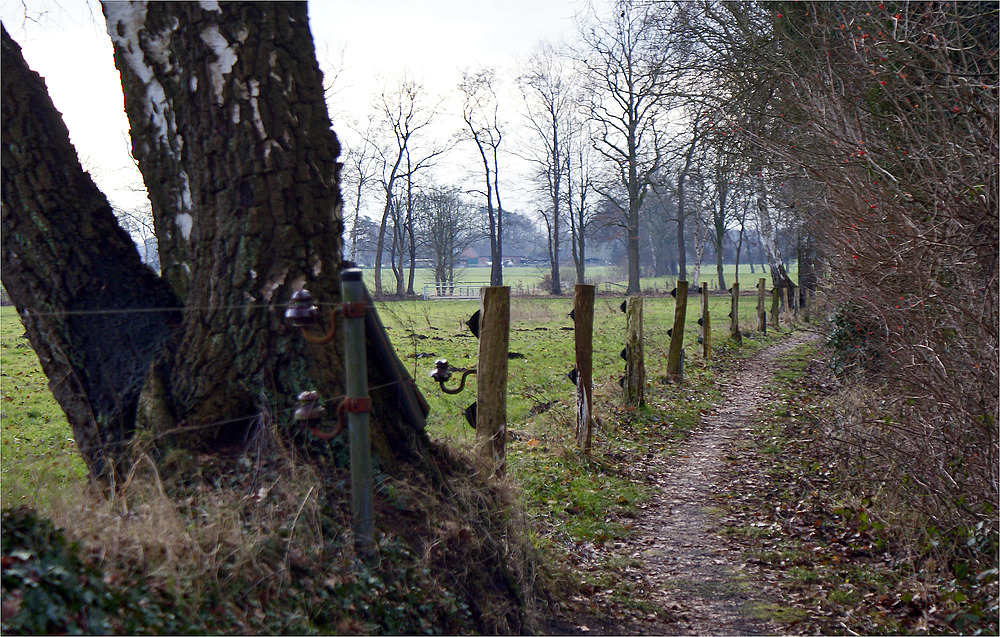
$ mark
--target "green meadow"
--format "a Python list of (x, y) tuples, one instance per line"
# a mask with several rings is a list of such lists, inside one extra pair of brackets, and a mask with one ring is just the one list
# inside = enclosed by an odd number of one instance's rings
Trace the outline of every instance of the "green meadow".
[[(550, 276), (549, 267), (508, 267), (503, 269), (504, 285), (511, 286), (513, 295), (547, 295), (549, 290), (542, 288), (543, 278)], [(586, 273), (587, 283), (596, 285), (600, 293), (623, 293), (627, 283), (627, 271), (621, 268), (610, 266), (588, 267)], [(490, 276), (490, 267), (464, 267), (456, 270), (455, 283), (488, 284)], [(769, 272), (764, 274), (759, 266), (753, 266), (753, 273), (749, 264), (741, 264), (739, 271), (739, 283), (743, 290), (756, 286), (759, 278), (764, 277), (770, 287), (771, 281)], [(645, 277), (640, 281), (643, 292), (656, 293), (668, 291), (674, 287), (676, 277)], [(428, 268), (417, 268), (414, 273), (414, 293), (421, 295), (425, 285), (432, 285), (434, 281), (433, 270)], [(711, 290), (718, 289), (718, 275), (714, 264), (702, 264), (699, 280), (708, 283)], [(565, 294), (571, 294), (576, 272), (572, 267), (561, 267), (560, 278)], [(390, 269), (382, 268), (383, 287), (386, 292), (395, 290), (395, 279)], [(725, 264), (723, 274), (727, 288), (734, 282), (735, 264)], [(365, 282), (370, 290), (374, 289), (374, 268), (362, 268)], [(793, 281), (797, 281), (797, 264), (793, 263), (789, 265), (789, 274)], [(693, 280), (693, 268), (688, 267), (689, 280)]]

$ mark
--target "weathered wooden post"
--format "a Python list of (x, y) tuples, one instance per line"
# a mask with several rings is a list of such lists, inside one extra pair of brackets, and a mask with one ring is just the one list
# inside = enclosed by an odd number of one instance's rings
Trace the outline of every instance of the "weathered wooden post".
[(766, 317), (766, 282), (765, 278), (760, 278), (757, 286), (758, 292), (758, 301), (757, 305), (758, 325), (759, 331), (766, 335), (767, 326)]
[(506, 412), (509, 341), (509, 330), (510, 288), (506, 286), (482, 287), (479, 330), (480, 334), (477, 370), (476, 447), (479, 456), (496, 477), (504, 477), (505, 471)]
[(792, 300), (791, 287), (790, 285), (782, 288), (784, 297), (784, 309), (785, 321), (790, 327), (793, 323), (791, 304)]
[(643, 300), (641, 296), (629, 296), (626, 302), (626, 360), (625, 375), (623, 383), (626, 404), (638, 406), (645, 406), (644, 395), (645, 377), (642, 316), (643, 312)]
[(730, 338), (739, 344), (742, 344), (742, 336), (739, 325), (739, 282), (734, 282), (730, 290), (731, 294), (731, 310), (729, 315), (731, 320), (730, 329)]
[(681, 382), (682, 351), (687, 299), (688, 281), (678, 281), (677, 286), (671, 294), (675, 297), (674, 318), (673, 326), (668, 332), (671, 338), (668, 354), (667, 369), (668, 378)]
[(595, 286), (576, 284), (575, 291), (573, 315), (574, 319), (576, 364), (577, 372), (576, 384), (577, 428), (577, 442), (584, 454), (590, 454), (593, 434), (592, 401), (593, 353), (593, 330)]
[(772, 288), (771, 321), (772, 328), (779, 329), (780, 294), (781, 294), (780, 288)]
[[(344, 324), (346, 382), (346, 396), (351, 474), (353, 530), (358, 551), (365, 552), (372, 548), (373, 540), (372, 530), (373, 524), (372, 492), (373, 488), (371, 447), (369, 421), (369, 409), (351, 408), (352, 405), (369, 405), (367, 359), (365, 332), (365, 313), (361, 312), (346, 312)], [(347, 308), (365, 305), (365, 296), (361, 269), (348, 269), (341, 272), (342, 297)]]
[(709, 286), (707, 282), (703, 282), (701, 286), (701, 317), (698, 322), (701, 328), (701, 334), (700, 336), (704, 358), (711, 359), (711, 337), (710, 324), (709, 301)]

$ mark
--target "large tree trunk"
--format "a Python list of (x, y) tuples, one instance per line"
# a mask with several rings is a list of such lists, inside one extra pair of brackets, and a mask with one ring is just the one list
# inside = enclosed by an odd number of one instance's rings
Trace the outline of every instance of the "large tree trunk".
[(639, 219), (641, 204), (637, 172), (634, 167), (634, 163), (630, 163), (629, 199), (626, 220), (626, 240), (628, 271), (628, 285), (626, 295), (635, 295), (640, 294), (641, 275), (640, 268)]
[(336, 158), (340, 149), (322, 102), (322, 83), (303, 4), (234, 3), (212, 11), (209, 4), (175, 3), (126, 4), (105, 2), (104, 10), (122, 80), (134, 154), (149, 190), (166, 277), (188, 309), (165, 379), (172, 419), (185, 424), (186, 435), (210, 447), (241, 439), (254, 416), (267, 405), (287, 408), (302, 389), (323, 385), (328, 396), (341, 394), (339, 379), (330, 371), (341, 367), (336, 348), (307, 348), (300, 335), (283, 327), (282, 309), (293, 292), (306, 286), (323, 303), (338, 299), (342, 222)]
[[(718, 175), (716, 182), (719, 186), (719, 197), (718, 208), (714, 211), (713, 220), (714, 224), (713, 245), (715, 251), (718, 286), (719, 291), (728, 289), (724, 276), (724, 242), (726, 234), (726, 222), (725, 209), (728, 197), (728, 190), (724, 175)], [(734, 281), (739, 282), (738, 267)]]
[(172, 327), (182, 319), (170, 287), (141, 262), (131, 237), (119, 227), (108, 201), (81, 167), (66, 128), (47, 93), (44, 81), (25, 64), (19, 46), (2, 30), (3, 120), (1, 221), (3, 229), (2, 282), (17, 308), (54, 396), (66, 414), (81, 453), (92, 474), (106, 477), (135, 428), (134, 418), (143, 380), (158, 354), (171, 339)]
[[(311, 345), (282, 321), (290, 294), (306, 286), (322, 305), (325, 320), (338, 298), (342, 223), (337, 140), (330, 127), (304, 3), (149, 3), (107, 3), (104, 8), (122, 80), (135, 157), (148, 186), (165, 273), (163, 284), (140, 265), (134, 249), (77, 163), (58, 115), (44, 97), (44, 86), (26, 71), (8, 74), (8, 44), (4, 44), (4, 283), (23, 311), (34, 313), (28, 322), (55, 393), (73, 425), (81, 448), (95, 473), (104, 470), (103, 454), (120, 453), (135, 427), (149, 428), (156, 443), (212, 452), (245, 445), (262, 417), (273, 418), (282, 437), (304, 440), (291, 416), (298, 392), (311, 388), (328, 400), (343, 394), (340, 338), (325, 346)], [(373, 394), (373, 448), (386, 467), (420, 455), (428, 443), (415, 418), (400, 418), (399, 387), (391, 385)], [(379, 356), (369, 367), (374, 386), (400, 377), (391, 356)], [(147, 312), (155, 307), (178, 307), (176, 312)], [(123, 307), (138, 312), (106, 313)]]
[(551, 291), (553, 295), (561, 295), (560, 269), (559, 258), (560, 207), (561, 203), (560, 186), (562, 172), (561, 161), (561, 151), (558, 144), (558, 135), (554, 126), (552, 158), (553, 168), (551, 200), (553, 208), (553, 217), (550, 242), (551, 246), (551, 256), (550, 260), (552, 284)]

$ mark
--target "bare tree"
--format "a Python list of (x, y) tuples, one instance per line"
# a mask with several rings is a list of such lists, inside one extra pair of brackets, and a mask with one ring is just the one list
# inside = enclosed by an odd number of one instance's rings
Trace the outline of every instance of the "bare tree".
[[(382, 141), (376, 145), (381, 173), (380, 182), (384, 198), (384, 204), (376, 247), (374, 279), (376, 296), (384, 293), (381, 273), (387, 225), (393, 211), (398, 216), (400, 212), (398, 205), (394, 210), (394, 199), (398, 178), (405, 177), (412, 180), (413, 164), (407, 165), (414, 138), (431, 123), (437, 114), (440, 102), (427, 105), (424, 86), (412, 78), (404, 76), (392, 90), (384, 89), (376, 100), (381, 120), (379, 134)], [(402, 276), (397, 275), (397, 293), (402, 293)], [(402, 232), (399, 223), (395, 223), (396, 233)], [(403, 248), (401, 244), (396, 246), (400, 254)], [(397, 238), (402, 243), (403, 238), (400, 234)]]
[(503, 232), (504, 216), (499, 187), (499, 149), (502, 142), (502, 124), (499, 112), (499, 103), (495, 87), (498, 82), (495, 69), (482, 69), (474, 73), (465, 72), (458, 88), (463, 96), (463, 118), (468, 129), (469, 138), (474, 142), (483, 162), (485, 191), (479, 191), (485, 198), (488, 218), (488, 230), (492, 263), (490, 281), (492, 286), (503, 286), (502, 258), (503, 254)]
[(528, 157), (537, 167), (537, 175), (549, 203), (540, 213), (547, 228), (551, 278), (551, 294), (561, 295), (559, 260), (564, 201), (563, 186), (569, 167), (569, 132), (575, 107), (572, 90), (570, 60), (564, 57), (550, 44), (543, 42), (529, 60), (518, 80), (525, 106), (527, 124), (537, 145)]
[(371, 190), (380, 170), (378, 153), (374, 141), (375, 116), (371, 115), (367, 119), (364, 131), (354, 130), (357, 136), (357, 144), (348, 145), (342, 173), (342, 193), (347, 193), (346, 202), (353, 210), (350, 216), (349, 238), (351, 261), (357, 261), (358, 245), (364, 225), (361, 221), (361, 210), (365, 194)]
[(837, 439), (852, 445), (844, 460), (931, 517), (934, 525), (988, 525), (996, 538), (1000, 452), (997, 430), (998, 409), (998, 193), (1000, 189), (997, 92), (998, 6), (994, 3), (803, 3), (774, 6), (745, 3), (705, 4), (704, 37), (713, 46), (734, 134), (744, 139), (758, 169), (753, 172), (761, 234), (770, 254), (775, 248), (777, 214), (793, 204), (783, 197), (780, 184), (795, 175), (811, 182), (816, 194), (794, 210), (826, 258), (829, 297), (843, 304), (834, 317), (831, 345), (843, 370), (859, 369), (861, 382), (876, 381), (878, 398), (840, 420)]
[(687, 56), (684, 44), (671, 39), (668, 27), (677, 13), (683, 11), (682, 5), (664, 5), (628, 0), (620, 0), (613, 5), (610, 20), (591, 19), (581, 35), (583, 44), (578, 54), (587, 75), (590, 117), (594, 124), (593, 145), (614, 170), (617, 182), (623, 187), (624, 198), (616, 196), (614, 190), (604, 187), (600, 189), (602, 195), (612, 200), (622, 213), (626, 234), (628, 261), (628, 293), (633, 294), (639, 292), (639, 212), (655, 176), (663, 165), (667, 142), (666, 129), (669, 119), (669, 98), (682, 71), (679, 61)]
[(453, 283), (455, 279), (455, 265), (460, 254), (481, 236), (475, 223), (474, 216), (456, 188), (446, 187), (433, 184), (421, 190), (417, 197), (415, 219), (418, 230), (434, 264), (435, 283)]
[(696, 114), (687, 144), (687, 150), (683, 152), (676, 175), (677, 216), (676, 221), (678, 264), (678, 280), (687, 281), (686, 243), (685, 237), (686, 221), (690, 211), (686, 208), (685, 189), (685, 184), (694, 164), (695, 152), (699, 145), (700, 140), (698, 132), (698, 118)]
[(586, 119), (579, 117), (577, 113), (573, 120), (568, 141), (566, 178), (567, 184), (567, 205), (570, 222), (570, 235), (571, 251), (576, 273), (576, 283), (581, 284), (585, 283), (588, 228), (592, 220), (593, 203), (590, 196), (594, 190), (592, 178), (593, 165), (592, 148)]

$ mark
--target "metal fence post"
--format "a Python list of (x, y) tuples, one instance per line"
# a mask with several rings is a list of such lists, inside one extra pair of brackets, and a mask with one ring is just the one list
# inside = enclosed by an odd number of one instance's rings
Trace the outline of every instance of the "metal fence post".
[[(372, 496), (373, 485), (369, 417), (369, 411), (348, 410), (349, 440), (352, 498), (352, 514), (356, 548), (363, 552), (371, 549), (373, 542), (373, 519)], [(348, 400), (369, 399), (368, 388), (367, 355), (365, 342), (365, 320), (363, 312), (360, 316), (351, 316), (344, 319), (346, 386)], [(341, 272), (342, 297), (345, 304), (366, 303), (361, 269), (348, 269)]]

